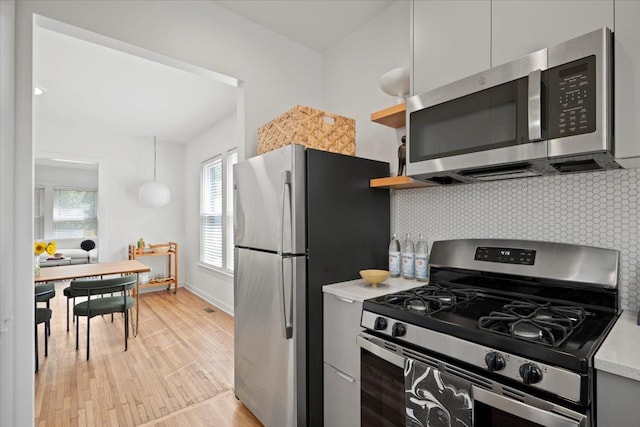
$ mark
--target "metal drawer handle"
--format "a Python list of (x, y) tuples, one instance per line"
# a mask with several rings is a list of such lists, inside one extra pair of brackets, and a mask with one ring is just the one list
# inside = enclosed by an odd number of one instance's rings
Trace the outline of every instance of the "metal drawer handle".
[(355, 381), (355, 379), (337, 370), (335, 370), (335, 373), (339, 376), (348, 381), (351, 383), (354, 383)]
[(354, 300), (353, 300), (346, 298), (335, 295), (333, 296), (339, 300), (350, 304), (354, 303)]

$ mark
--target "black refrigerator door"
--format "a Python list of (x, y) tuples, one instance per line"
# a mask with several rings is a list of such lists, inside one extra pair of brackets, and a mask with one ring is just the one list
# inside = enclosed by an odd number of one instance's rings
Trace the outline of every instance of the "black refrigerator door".
[(323, 426), (323, 349), (322, 336), (323, 320), (322, 285), (360, 278), (359, 270), (372, 268), (387, 269), (388, 257), (388, 242), (390, 230), (390, 196), (388, 190), (369, 188), (370, 179), (389, 176), (389, 163), (365, 159), (317, 150), (306, 149), (307, 201), (307, 247), (308, 255), (307, 268), (308, 298), (307, 302), (308, 370), (309, 426)]

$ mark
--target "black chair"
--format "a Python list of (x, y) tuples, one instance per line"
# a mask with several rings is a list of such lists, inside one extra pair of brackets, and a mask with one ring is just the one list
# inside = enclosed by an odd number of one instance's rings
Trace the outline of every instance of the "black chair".
[(35, 329), (34, 333), (35, 339), (35, 372), (39, 372), (39, 356), (38, 333), (38, 324), (45, 323), (45, 331), (44, 335), (45, 339), (45, 357), (48, 357), (48, 338), (50, 331), (50, 322), (52, 314), (52, 310), (47, 307), (37, 307), (37, 302), (46, 301), (48, 306), (48, 302), (55, 294), (55, 290), (49, 286), (47, 287), (42, 287), (39, 289), (35, 288), (34, 297)]
[(83, 240), (80, 245), (81, 249), (82, 249), (87, 252), (87, 263), (91, 263), (91, 261), (89, 251), (93, 250), (94, 249), (96, 245), (94, 241), (92, 240)]
[[(46, 282), (44, 283), (39, 283), (35, 285), (36, 303), (42, 302), (46, 302), (46, 308), (50, 310), (50, 300), (56, 295), (54, 282)], [(45, 327), (48, 335), (51, 335), (50, 327), (46, 325)]]
[[(71, 293), (71, 287), (69, 286), (63, 290), (63, 295), (67, 298), (66, 305), (66, 330), (68, 333), (69, 329), (69, 300), (73, 298), (73, 303), (75, 307), (75, 298)], [(75, 316), (74, 318), (74, 323), (75, 321)]]
[[(130, 275), (114, 278), (90, 280), (75, 280), (70, 283), (70, 289), (69, 294), (71, 298), (80, 297), (87, 297), (87, 300), (74, 305), (74, 315), (76, 323), (76, 351), (79, 347), (79, 316), (87, 317), (87, 360), (89, 360), (90, 350), (90, 318), (97, 316), (107, 314), (120, 313), (124, 313), (125, 347), (126, 352), (128, 347), (129, 323), (129, 311), (133, 306), (135, 301), (134, 297), (128, 295), (128, 291), (135, 287), (137, 279), (136, 275)], [(105, 296), (105, 294), (112, 294), (122, 292), (120, 296)], [(101, 298), (94, 298), (97, 296), (101, 296)]]

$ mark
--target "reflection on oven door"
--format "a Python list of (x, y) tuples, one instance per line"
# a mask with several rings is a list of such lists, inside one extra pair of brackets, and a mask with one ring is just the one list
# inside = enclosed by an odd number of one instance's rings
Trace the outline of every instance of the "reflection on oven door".
[(404, 368), (406, 411), (406, 427), (471, 427), (473, 423), (473, 401), (471, 397), (471, 383), (414, 360), (406, 359)]

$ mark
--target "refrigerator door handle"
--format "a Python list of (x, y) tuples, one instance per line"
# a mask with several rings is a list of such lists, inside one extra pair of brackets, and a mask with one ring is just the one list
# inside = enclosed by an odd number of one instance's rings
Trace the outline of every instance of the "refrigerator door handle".
[[(280, 299), (283, 318), (284, 333), (283, 336), (287, 340), (293, 337), (292, 313), (292, 304), (290, 300), (289, 306), (289, 310), (287, 310), (286, 296), (285, 289), (285, 276), (284, 265), (285, 259), (292, 260), (292, 257), (285, 257), (281, 256), (280, 259)], [(290, 295), (292, 295), (292, 288)], [(293, 282), (293, 276), (292, 279)]]
[[(287, 208), (286, 203), (289, 199), (288, 211), (289, 210), (290, 225), (292, 220), (291, 209), (291, 171), (287, 170), (283, 170), (281, 173), (282, 188), (281, 189), (281, 210), (279, 218), (278, 227), (279, 228), (278, 233), (279, 237), (277, 251), (280, 256), (285, 252), (284, 245), (285, 234), (284, 228), (286, 208)], [(292, 237), (292, 228), (289, 232), (289, 236)]]

